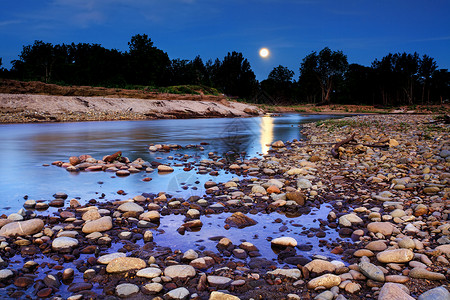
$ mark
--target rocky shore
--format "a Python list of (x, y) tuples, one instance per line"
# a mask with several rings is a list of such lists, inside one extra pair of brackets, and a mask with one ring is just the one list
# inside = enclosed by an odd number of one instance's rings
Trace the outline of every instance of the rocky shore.
[[(450, 221), (449, 183), (450, 151), (449, 126), (425, 115), (373, 115), (346, 118), (304, 125), (303, 132), (309, 139), (302, 141), (278, 141), (272, 144), (272, 150), (262, 158), (242, 158), (231, 162), (210, 152), (208, 159), (193, 162), (191, 157), (180, 155), (176, 162), (164, 165), (139, 159), (131, 161), (118, 152), (102, 159), (84, 155), (53, 163), (72, 172), (114, 171), (116, 176), (132, 176), (136, 173), (147, 172), (149, 180), (160, 173), (171, 172), (176, 168), (214, 176), (220, 169), (240, 176), (226, 182), (205, 182), (206, 193), (202, 197), (176, 198), (161, 190), (132, 196), (127, 200), (106, 199), (99, 201), (93, 199), (84, 203), (59, 192), (50, 200), (26, 200), (22, 210), (0, 218), (0, 294), (13, 298), (89, 299), (333, 299), (409, 299), (432, 300), (449, 299)], [(186, 251), (159, 246), (153, 239), (165, 217), (174, 214), (185, 216), (184, 223), (177, 230), (181, 240), (186, 232), (204, 230), (204, 216), (218, 217), (225, 212), (231, 214), (221, 223), (224, 228), (250, 229), (257, 224), (256, 215), (277, 213), (296, 215), (297, 230), (307, 239), (318, 239), (322, 255), (307, 255), (310, 245), (301, 242), (286, 229), (290, 225), (280, 220), (266, 226), (278, 232), (270, 239), (252, 243), (246, 239), (234, 244), (231, 236), (211, 236), (215, 248), (194, 247)], [(326, 218), (319, 218), (317, 228), (302, 228), (302, 216), (325, 204), (331, 205), (332, 209)], [(148, 150), (169, 152), (182, 149), (177, 145), (152, 145)], [(271, 260), (261, 255), (261, 247), (274, 249), (277, 260)], [(51, 215), (41, 213), (50, 207), (57, 211)], [(330, 231), (336, 232), (339, 238), (330, 238)]]

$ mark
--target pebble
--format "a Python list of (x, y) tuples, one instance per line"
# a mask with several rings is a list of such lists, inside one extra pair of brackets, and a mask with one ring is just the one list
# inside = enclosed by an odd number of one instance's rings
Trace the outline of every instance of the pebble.
[(151, 279), (159, 276), (163, 273), (162, 272), (159, 268), (152, 267), (148, 267), (140, 270), (136, 273), (136, 276), (141, 277), (147, 278)]
[(434, 280), (446, 280), (446, 279), (445, 275), (440, 273), (434, 272), (429, 271), (423, 268), (414, 268), (409, 272), (409, 276), (413, 278), (423, 279)]
[(101, 232), (106, 231), (112, 229), (113, 225), (112, 224), (112, 219), (110, 216), (106, 216), (100, 218), (96, 220), (90, 221), (86, 223), (85, 224), (82, 229), (83, 232), (86, 233)]
[(182, 300), (187, 299), (190, 293), (189, 292), (186, 288), (182, 287), (180, 287), (172, 290), (165, 294), (165, 299)]
[(137, 285), (128, 283), (124, 283), (117, 286), (116, 287), (116, 293), (118, 297), (125, 298), (130, 297), (138, 293), (139, 292), (139, 288)]
[(287, 246), (293, 247), (297, 246), (297, 242), (294, 238), (290, 237), (278, 237), (280, 238), (276, 238), (271, 241), (271, 244), (276, 246), (289, 247)]
[(414, 298), (409, 295), (409, 290), (404, 286), (400, 284), (394, 283), (385, 283), (381, 289), (378, 298), (378, 300), (414, 300)]
[(320, 286), (322, 286), (328, 289), (334, 286), (338, 286), (341, 282), (341, 278), (340, 277), (333, 274), (326, 274), (315, 278), (311, 280), (307, 283), (307, 288), (310, 289), (314, 289)]
[(119, 257), (112, 260), (108, 263), (106, 268), (106, 272), (111, 273), (116, 273), (127, 272), (133, 270), (138, 270), (142, 269), (146, 267), (146, 265), (145, 261), (139, 258), (131, 257)]
[(414, 254), (411, 250), (407, 249), (395, 249), (393, 250), (386, 250), (382, 252), (378, 253), (376, 257), (379, 262), (384, 263), (405, 263), (410, 261), (414, 258)]
[(440, 286), (429, 290), (422, 294), (418, 297), (418, 300), (449, 300), (450, 298), (450, 293), (444, 286)]
[(57, 251), (59, 250), (70, 249), (74, 247), (78, 246), (78, 240), (74, 238), (63, 236), (65, 237), (58, 237), (53, 240), (52, 244), (52, 248)]
[(188, 278), (193, 277), (197, 274), (195, 270), (192, 266), (188, 265), (172, 265), (174, 266), (169, 266), (164, 269), (164, 275), (168, 276), (175, 279), (175, 278), (184, 279)]

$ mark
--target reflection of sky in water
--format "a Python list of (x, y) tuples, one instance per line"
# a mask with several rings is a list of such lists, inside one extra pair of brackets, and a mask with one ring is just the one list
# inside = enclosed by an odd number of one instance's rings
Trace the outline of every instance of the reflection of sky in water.
[[(60, 160), (67, 161), (70, 156), (89, 154), (98, 159), (120, 150), (132, 160), (140, 157), (147, 161), (178, 163), (175, 154), (188, 154), (194, 157), (188, 161), (194, 162), (207, 157), (208, 152), (212, 151), (222, 155), (228, 151), (240, 152), (245, 151), (250, 158), (268, 151), (267, 145), (276, 140), (286, 141), (300, 138), (299, 124), (328, 118), (332, 116), (317, 116), (293, 114), (239, 119), (228, 119), (224, 118), (206, 119), (92, 122), (36, 124), (14, 124), (0, 125), (0, 155), (1, 159), (0, 178), (0, 188), (2, 199), (0, 212), (4, 212), (4, 207), (11, 207), (11, 212), (16, 211), (22, 207), (24, 195), (29, 195), (30, 199), (49, 199), (54, 192), (66, 192), (70, 198), (79, 197), (84, 201), (94, 198), (98, 198), (101, 193), (106, 193), (106, 200), (126, 198), (145, 192), (152, 193), (167, 191), (184, 196), (195, 194), (201, 195), (203, 191), (203, 183), (208, 180), (223, 181), (231, 179), (232, 175), (221, 171), (219, 177), (196, 174), (195, 170), (184, 172), (181, 167), (175, 167), (175, 172), (165, 175), (154, 173), (137, 173), (125, 178), (111, 178), (114, 174), (103, 172), (73, 174), (55, 166), (43, 167), (42, 164)], [(176, 150), (169, 153), (150, 153), (147, 148), (149, 143), (178, 144), (183, 146), (206, 142), (205, 151), (201, 151), (197, 148)], [(191, 188), (198, 179), (197, 191), (190, 189), (185, 191), (180, 188), (180, 184), (189, 184)], [(121, 197), (115, 193), (120, 188), (129, 194)], [(142, 182), (143, 177), (152, 177), (152, 182)], [(174, 156), (175, 160), (165, 160), (169, 155)]]

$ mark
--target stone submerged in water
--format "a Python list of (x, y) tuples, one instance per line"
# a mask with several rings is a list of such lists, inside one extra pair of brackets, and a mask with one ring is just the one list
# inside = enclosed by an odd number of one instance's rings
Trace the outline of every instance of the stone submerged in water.
[(229, 217), (224, 222), (232, 227), (242, 228), (255, 225), (257, 222), (244, 214), (240, 212), (235, 212)]
[(44, 222), (40, 219), (36, 218), (37, 219), (31, 219), (31, 220), (15, 222), (9, 223), (3, 226), (0, 230), (0, 236), (9, 237), (16, 236), (20, 236), (31, 235), (37, 233), (42, 230), (44, 226)]

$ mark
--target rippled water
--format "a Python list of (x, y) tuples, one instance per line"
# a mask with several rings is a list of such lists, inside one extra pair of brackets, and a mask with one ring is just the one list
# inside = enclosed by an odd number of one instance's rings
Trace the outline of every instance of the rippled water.
[[(193, 162), (207, 157), (208, 152), (213, 151), (220, 155), (230, 151), (240, 152), (245, 151), (250, 158), (268, 151), (267, 145), (276, 140), (292, 140), (301, 138), (299, 126), (303, 123), (336, 117), (329, 115), (316, 115), (284, 114), (283, 115), (238, 119), (225, 118), (169, 120), (89, 122), (72, 123), (16, 124), (0, 125), (0, 157), (1, 161), (0, 178), (1, 204), (0, 213), (10, 213), (15, 212), (22, 207), (25, 195), (34, 200), (49, 199), (56, 192), (65, 192), (72, 198), (79, 197), (82, 202), (99, 197), (101, 193), (106, 194), (106, 199), (119, 199), (143, 193), (155, 193), (163, 191), (184, 196), (203, 193), (203, 183), (208, 180), (221, 181), (229, 180), (232, 176), (223, 172), (216, 178), (206, 175), (198, 175), (195, 171), (185, 172), (180, 168), (175, 168), (175, 172), (164, 175), (156, 173), (139, 173), (123, 178), (113, 178), (111, 173), (97, 172), (73, 174), (54, 166), (42, 166), (58, 160), (67, 161), (70, 156), (89, 154), (98, 159), (120, 150), (132, 160), (140, 157), (147, 161), (167, 162), (167, 156), (179, 153), (193, 155)], [(152, 143), (189, 145), (189, 144), (209, 143), (203, 152), (198, 149), (182, 149), (168, 153), (150, 153), (147, 146)], [(194, 181), (200, 181), (197, 191), (190, 189), (185, 191), (180, 188), (181, 183), (194, 185)], [(129, 195), (120, 196), (115, 193), (121, 189)], [(152, 182), (142, 182), (143, 177), (152, 177)]]

